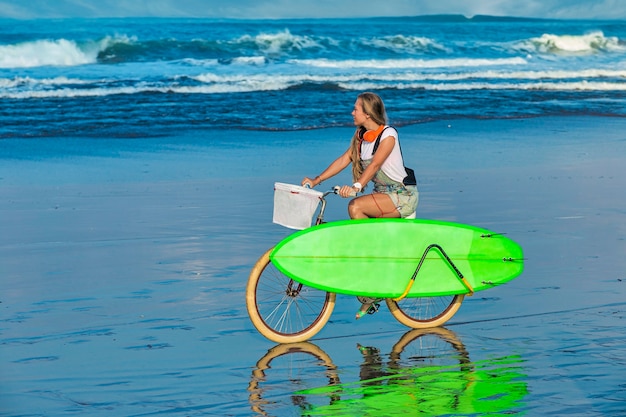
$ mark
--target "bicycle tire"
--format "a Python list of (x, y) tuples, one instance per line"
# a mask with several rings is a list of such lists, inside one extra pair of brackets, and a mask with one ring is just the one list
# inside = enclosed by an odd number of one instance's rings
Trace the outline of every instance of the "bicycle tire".
[(318, 333), (328, 321), (335, 306), (336, 294), (312, 288), (295, 282), (272, 265), (269, 256), (273, 248), (271, 248), (259, 258), (250, 273), (246, 290), (246, 303), (249, 316), (256, 329), (269, 340), (278, 343), (294, 343), (308, 340)]
[(392, 299), (386, 299), (387, 306), (396, 320), (410, 328), (421, 329), (436, 327), (441, 326), (453, 317), (459, 309), (464, 299), (464, 294), (458, 294), (457, 295), (430, 297), (419, 297), (405, 298), (397, 302)]

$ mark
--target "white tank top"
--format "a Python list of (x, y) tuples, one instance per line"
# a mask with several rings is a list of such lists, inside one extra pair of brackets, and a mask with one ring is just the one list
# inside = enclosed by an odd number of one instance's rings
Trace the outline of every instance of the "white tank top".
[[(391, 137), (395, 138), (394, 148), (383, 164), (381, 168), (384, 173), (392, 180), (402, 183), (403, 179), (407, 176), (406, 170), (405, 170), (396, 129), (386, 126), (382, 133), (380, 142), (387, 140)], [(364, 160), (372, 159), (372, 154), (376, 141), (369, 142), (363, 141), (361, 144), (361, 159)]]

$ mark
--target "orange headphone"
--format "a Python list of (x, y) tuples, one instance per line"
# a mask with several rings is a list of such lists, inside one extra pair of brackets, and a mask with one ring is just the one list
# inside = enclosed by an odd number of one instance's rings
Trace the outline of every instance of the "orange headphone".
[(359, 133), (359, 137), (361, 140), (365, 140), (367, 142), (371, 142), (375, 141), (377, 137), (381, 134), (385, 127), (386, 126), (382, 125), (380, 127), (375, 130), (366, 130), (365, 126), (360, 128)]

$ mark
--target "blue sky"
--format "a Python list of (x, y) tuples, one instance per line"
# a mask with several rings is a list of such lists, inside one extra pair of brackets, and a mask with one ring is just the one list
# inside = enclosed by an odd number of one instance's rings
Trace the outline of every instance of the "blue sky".
[(0, 17), (24, 19), (39, 18), (80, 17), (215, 17), (238, 18), (282, 18), (327, 17), (400, 16), (432, 14), (462, 14), (468, 16), (483, 14), (527, 17), (577, 19), (585, 18), (604, 19), (626, 19), (626, 1), (620, 0), (382, 0), (318, 0), (314, 1), (300, 0), (0, 0)]

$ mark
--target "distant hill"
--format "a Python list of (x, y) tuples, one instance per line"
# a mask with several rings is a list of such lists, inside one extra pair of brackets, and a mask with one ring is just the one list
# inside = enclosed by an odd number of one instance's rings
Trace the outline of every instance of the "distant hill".
[(502, 16), (481, 15), (477, 15), (470, 17), (458, 14), (437, 14), (435, 15), (400, 16), (396, 17), (376, 17), (371, 19), (394, 19), (408, 21), (440, 22), (495, 22), (534, 21), (551, 20), (549, 19), (530, 18), (524, 17)]

